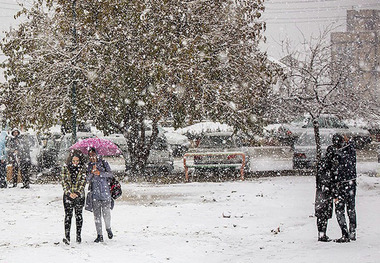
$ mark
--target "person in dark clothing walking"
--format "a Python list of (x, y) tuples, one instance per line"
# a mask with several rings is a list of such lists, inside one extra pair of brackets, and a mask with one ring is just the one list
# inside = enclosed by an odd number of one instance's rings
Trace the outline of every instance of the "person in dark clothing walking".
[(329, 242), (332, 240), (326, 235), (328, 219), (332, 217), (333, 208), (332, 181), (331, 170), (332, 162), (331, 155), (328, 151), (325, 158), (323, 158), (319, 167), (318, 167), (316, 179), (316, 185), (315, 208), (315, 215), (317, 218), (318, 241), (325, 242)]
[(83, 218), (82, 213), (85, 202), (85, 198), (86, 170), (85, 162), (83, 154), (78, 150), (72, 150), (69, 155), (65, 164), (62, 169), (62, 185), (64, 194), (63, 195), (63, 201), (65, 213), (64, 225), (65, 231), (65, 237), (62, 241), (66, 244), (70, 244), (70, 234), (71, 224), (73, 213), (75, 210), (76, 226), (76, 239), (77, 243), (81, 243), (81, 233), (83, 222)]
[(27, 142), (22, 139), (20, 130), (14, 128), (11, 133), (12, 137), (7, 141), (8, 155), (8, 159), (12, 167), (12, 177), (13, 187), (17, 187), (17, 179), (19, 171), (20, 171), (23, 184), (22, 188), (30, 188), (30, 180), (29, 175), (31, 164), (30, 148)]
[[(356, 186), (356, 150), (353, 142), (348, 140), (348, 138), (337, 134), (337, 139), (341, 146), (336, 152), (338, 164), (334, 177), (335, 186), (334, 187), (334, 201), (337, 220), (342, 232), (342, 237), (334, 241), (341, 243), (348, 242), (356, 240), (356, 210), (355, 206)], [(349, 220), (349, 229), (348, 229), (345, 216), (345, 211), (346, 209)]]

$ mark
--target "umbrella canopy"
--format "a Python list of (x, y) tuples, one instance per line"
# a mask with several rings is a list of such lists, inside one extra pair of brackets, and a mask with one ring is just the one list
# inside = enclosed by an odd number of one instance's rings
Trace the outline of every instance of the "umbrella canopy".
[(110, 141), (105, 139), (99, 138), (90, 138), (79, 141), (70, 147), (69, 149), (76, 149), (80, 150), (83, 154), (88, 154), (89, 149), (93, 147), (94, 148), (95, 148), (98, 154), (103, 156), (107, 156), (120, 155), (121, 153), (120, 149), (117, 146), (117, 145)]

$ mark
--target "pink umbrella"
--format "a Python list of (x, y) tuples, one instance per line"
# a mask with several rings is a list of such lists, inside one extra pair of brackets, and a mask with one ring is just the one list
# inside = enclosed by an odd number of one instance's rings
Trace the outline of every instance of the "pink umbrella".
[(105, 139), (99, 138), (90, 138), (79, 141), (70, 147), (69, 149), (79, 149), (82, 153), (87, 154), (90, 148), (94, 147), (99, 155), (106, 156), (119, 155), (122, 153), (121, 152), (117, 146), (117, 145), (110, 141)]

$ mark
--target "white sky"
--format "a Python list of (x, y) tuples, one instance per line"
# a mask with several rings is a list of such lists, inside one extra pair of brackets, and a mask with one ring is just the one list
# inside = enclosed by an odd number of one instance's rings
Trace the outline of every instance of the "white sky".
[(281, 52), (281, 42), (288, 38), (293, 45), (297, 45), (302, 39), (302, 32), (307, 38), (312, 34), (317, 36), (323, 28), (333, 23), (340, 27), (336, 30), (342, 32), (346, 31), (346, 11), (352, 9), (356, 10), (369, 9), (380, 9), (380, 0), (265, 0), (266, 12), (265, 10), (263, 17), (267, 24), (267, 29), (265, 33), (267, 39), (267, 43), (261, 46), (267, 51), (269, 55), (279, 59), (282, 57)]
[[(271, 56), (278, 59), (282, 57), (280, 43), (287, 38), (296, 46), (302, 39), (301, 31), (307, 38), (311, 34), (317, 35), (319, 31), (329, 24), (334, 23), (341, 26), (339, 31), (346, 31), (346, 11), (353, 8), (358, 10), (361, 9), (380, 9), (380, 0), (265, 0), (266, 12), (265, 10), (263, 17), (267, 24), (267, 29), (265, 33), (268, 41), (261, 46)], [(17, 24), (13, 17), (20, 8), (17, 3), (24, 3), (27, 7), (31, 5), (32, 0), (0, 0), (0, 37), (4, 38), (4, 31)], [(5, 59), (4, 55), (0, 53), (0, 62)]]

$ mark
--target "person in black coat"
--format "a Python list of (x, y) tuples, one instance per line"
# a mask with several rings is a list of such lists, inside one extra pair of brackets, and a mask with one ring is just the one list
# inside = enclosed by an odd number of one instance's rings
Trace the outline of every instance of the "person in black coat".
[(24, 185), (20, 188), (26, 188), (26, 189), (30, 187), (30, 180), (29, 175), (31, 166), (31, 162), (30, 149), (28, 144), (22, 136), (20, 130), (16, 129), (12, 129), (11, 136), (7, 142), (8, 152), (7, 150), (9, 164), (12, 164), (12, 175), (13, 187), (17, 187), (17, 179), (18, 173), (20, 170), (21, 177)]
[[(341, 145), (337, 152), (338, 167), (335, 169), (334, 180), (334, 201), (337, 220), (342, 232), (342, 237), (334, 241), (341, 243), (348, 242), (356, 240), (356, 211), (355, 207), (356, 185), (356, 152), (354, 143), (347, 138), (340, 135), (336, 135)], [(349, 220), (349, 229), (348, 229), (345, 216), (345, 211), (346, 209)]]
[(331, 169), (333, 165), (333, 152), (331, 146), (326, 155), (322, 160), (317, 170), (316, 181), (315, 211), (315, 215), (317, 218), (318, 240), (322, 242), (327, 242), (332, 241), (326, 234), (328, 219), (332, 218), (333, 208), (333, 185)]

